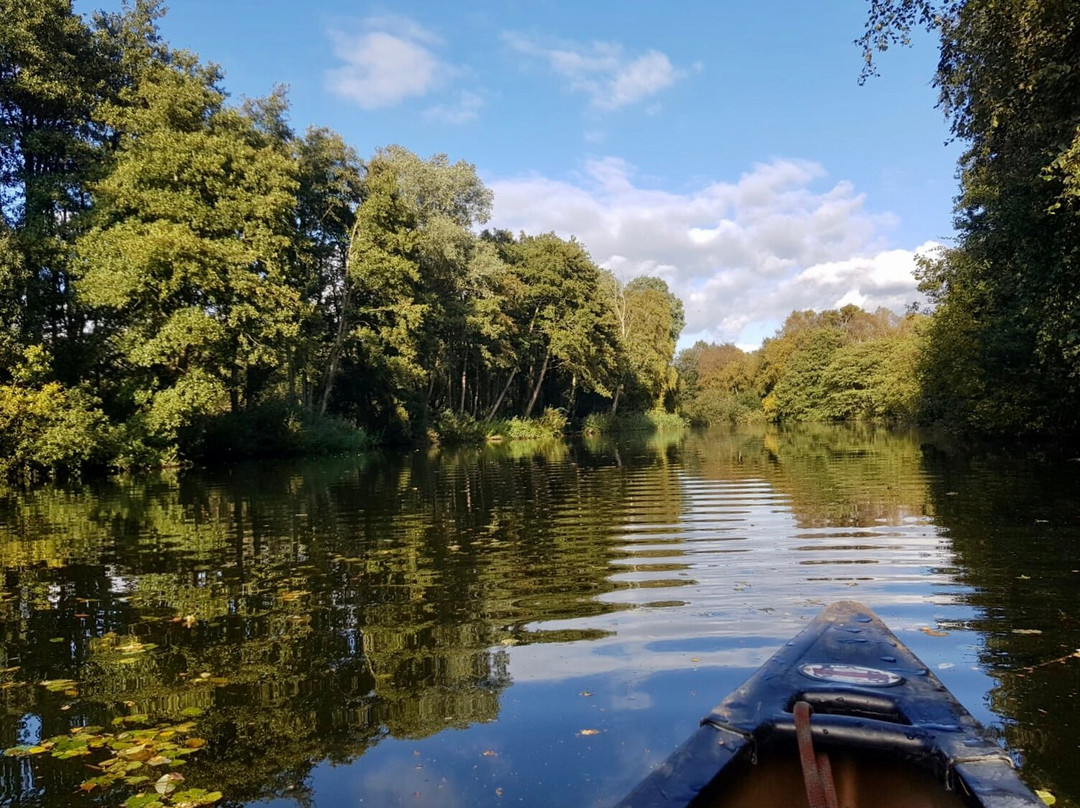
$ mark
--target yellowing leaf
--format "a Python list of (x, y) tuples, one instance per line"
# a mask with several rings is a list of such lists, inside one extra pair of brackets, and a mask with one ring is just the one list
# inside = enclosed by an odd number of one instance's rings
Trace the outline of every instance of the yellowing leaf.
[(1050, 791), (1043, 789), (1036, 789), (1035, 793), (1046, 805), (1051, 806), (1056, 803), (1056, 798)]

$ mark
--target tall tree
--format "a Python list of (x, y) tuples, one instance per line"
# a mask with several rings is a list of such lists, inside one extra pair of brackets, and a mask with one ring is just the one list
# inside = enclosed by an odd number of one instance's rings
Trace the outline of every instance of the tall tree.
[(443, 154), (425, 160), (397, 145), (377, 151), (368, 167), (364, 200), (358, 209), (348, 256), (348, 275), (355, 288), (354, 300), (358, 346), (353, 369), (355, 382), (369, 389), (362, 399), (378, 398), (374, 412), (398, 422), (407, 432), (426, 420), (430, 408), (453, 405), (457, 383), (470, 352), (468, 332), (470, 270), (480, 245), (471, 227), (487, 220), (492, 194), (480, 181), (473, 166), (462, 161), (451, 164)]
[(672, 401), (676, 389), (677, 375), (673, 362), (677, 342), (685, 322), (682, 301), (672, 293), (662, 279), (644, 276), (633, 279), (623, 287), (616, 282), (613, 298), (625, 368), (616, 390), (612, 405), (613, 412), (618, 406), (621, 392), (629, 394), (630, 403), (638, 408), (666, 408)]
[(108, 121), (120, 142), (110, 173), (94, 186), (94, 226), (79, 240), (78, 249), (85, 270), (79, 284), (83, 300), (102, 311), (101, 327), (112, 329), (120, 373), (129, 380), (128, 396), (154, 438), (168, 442), (206, 418), (230, 409), (235, 412), (254, 402), (286, 360), (298, 327), (299, 297), (288, 281), (289, 216), (295, 208), (295, 171), (289, 155), (258, 121), (224, 105), (216, 69), (201, 66), (193, 57), (176, 51), (167, 62), (154, 61), (139, 80), (128, 103), (111, 108)]
[(302, 377), (302, 400), (321, 414), (326, 412), (343, 355), (352, 336), (352, 314), (353, 286), (347, 274), (349, 247), (357, 209), (363, 198), (363, 165), (353, 149), (336, 133), (326, 129), (312, 127), (294, 145), (298, 166), (298, 186), (293, 251), (297, 286), (308, 305), (310, 316), (304, 324), (303, 339), (298, 347), (303, 355), (294, 357), (290, 369), (290, 389), (295, 384), (294, 377), (298, 372)]
[(942, 52), (935, 81), (955, 135), (968, 145), (960, 161), (961, 188), (957, 203), (958, 244), (923, 266), (922, 281), (938, 310), (930, 330), (925, 377), (927, 409), (931, 417), (958, 415), (966, 425), (993, 433), (1042, 432), (1080, 436), (1080, 412), (1071, 404), (1080, 393), (1080, 152), (1080, 19), (1074, 0), (875, 0), (862, 42), (872, 70), (873, 52), (903, 39), (920, 23), (939, 32)]
[(83, 323), (73, 301), (67, 244), (88, 204), (85, 186), (101, 155), (101, 134), (91, 118), (107, 87), (108, 65), (90, 27), (73, 10), (70, 0), (0, 0), (0, 163), (0, 301), (3, 317), (0, 340), (0, 381), (8, 375), (22, 348), (43, 344), (64, 378), (71, 382), (78, 372), (67, 359), (76, 355), (73, 343), (82, 334)]
[(572, 238), (568, 241), (550, 233), (536, 236), (523, 236), (508, 252), (512, 269), (523, 284), (522, 321), (523, 356), (529, 365), (528, 377), (530, 386), (522, 412), (528, 418), (540, 399), (544, 384), (553, 366), (569, 381), (570, 392), (567, 400), (559, 403), (570, 404), (578, 388), (610, 399), (617, 364), (618, 334), (615, 318), (603, 295), (600, 271), (581, 244)]

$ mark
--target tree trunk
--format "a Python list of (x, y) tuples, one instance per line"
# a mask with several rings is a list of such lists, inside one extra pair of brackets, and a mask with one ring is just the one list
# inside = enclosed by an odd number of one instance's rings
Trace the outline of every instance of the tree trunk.
[(542, 384), (544, 380), (550, 356), (550, 346), (547, 347), (540, 371), (529, 402), (523, 414), (523, 418), (529, 418), (539, 396)]
[(611, 408), (611, 414), (614, 415), (616, 414), (618, 404), (620, 395), (621, 394), (622, 384), (621, 383), (617, 385)]
[(467, 386), (466, 382), (467, 378), (467, 355), (463, 358), (460, 384), (461, 394), (459, 412), (464, 415), (465, 411), (467, 398)]
[(334, 343), (331, 349), (328, 367), (319, 409), (319, 416), (325, 415), (330, 397), (334, 384), (347, 329), (348, 312), (351, 301), (351, 292), (348, 280), (346, 280), (343, 295), (341, 310), (339, 314), (339, 321)]
[(519, 370), (515, 367), (512, 371), (506, 383), (498, 397), (488, 413), (487, 418), (489, 420), (493, 418), (497, 412), (513, 381), (518, 371)]

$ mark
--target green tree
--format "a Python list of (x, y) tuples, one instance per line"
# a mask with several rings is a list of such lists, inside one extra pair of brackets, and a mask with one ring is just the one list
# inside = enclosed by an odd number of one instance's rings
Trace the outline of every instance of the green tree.
[(86, 322), (73, 300), (67, 242), (78, 229), (81, 215), (88, 207), (85, 185), (100, 159), (102, 134), (92, 121), (93, 111), (107, 90), (108, 62), (95, 40), (94, 32), (73, 10), (70, 0), (0, 0), (0, 121), (0, 302), (3, 324), (0, 339), (0, 381), (9, 374), (23, 348), (43, 344), (63, 381), (73, 382), (78, 376), (77, 346)]
[(288, 277), (289, 216), (295, 207), (295, 166), (277, 138), (261, 130), (258, 121), (224, 105), (216, 69), (201, 66), (192, 56), (177, 52), (148, 66), (127, 100), (104, 111), (119, 144), (109, 173), (94, 186), (94, 225), (77, 242), (83, 269), (79, 287), (82, 300), (101, 311), (101, 328), (111, 330), (116, 367), (126, 386), (119, 392), (152, 442), (169, 446), (190, 431), (185, 440), (194, 440), (204, 420), (230, 410), (235, 413), (256, 402), (288, 357), (299, 328), (300, 300)]
[(625, 368), (618, 383), (612, 403), (613, 412), (619, 405), (621, 394), (626, 393), (632, 406), (641, 409), (667, 409), (674, 399), (678, 377), (673, 362), (677, 342), (685, 321), (682, 301), (673, 294), (662, 279), (651, 277), (637, 277), (622, 287), (613, 277), (613, 309), (617, 320)]
[(863, 44), (871, 72), (874, 52), (906, 38), (912, 29), (923, 24), (940, 35), (941, 55), (935, 81), (954, 134), (967, 145), (960, 161), (960, 193), (956, 207), (957, 244), (923, 266), (922, 283), (937, 307), (930, 331), (924, 373), (928, 417), (959, 419), (963, 425), (999, 435), (1033, 432), (1080, 436), (1080, 414), (1072, 403), (1080, 392), (1080, 160), (1080, 21), (1072, 0), (882, 0), (873, 3)]
[(617, 326), (611, 309), (603, 298), (601, 273), (581, 244), (574, 239), (564, 240), (551, 233), (534, 236), (523, 236), (511, 246), (509, 263), (524, 288), (521, 313), (522, 355), (529, 366), (527, 376), (529, 383), (521, 412), (528, 418), (537, 404), (553, 365), (561, 378), (557, 397), (572, 410), (578, 389), (608, 398), (612, 396), (612, 382), (617, 364)]
[(309, 408), (325, 414), (333, 391), (340, 363), (353, 335), (352, 316), (354, 286), (347, 273), (349, 250), (357, 209), (363, 198), (364, 167), (354, 150), (336, 133), (324, 128), (311, 127), (293, 146), (297, 158), (298, 185), (292, 253), (297, 286), (308, 307), (309, 316), (304, 324), (302, 341), (298, 344), (299, 355), (290, 363), (289, 394), (296, 395), (298, 373), (301, 399)]

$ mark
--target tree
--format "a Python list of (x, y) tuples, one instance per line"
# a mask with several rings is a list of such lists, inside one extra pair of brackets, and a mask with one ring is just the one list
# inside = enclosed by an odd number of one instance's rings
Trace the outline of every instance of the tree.
[(303, 355), (294, 358), (290, 366), (290, 393), (294, 392), (295, 374), (301, 374), (303, 390), (302, 397), (306, 405), (325, 415), (333, 390), (341, 360), (353, 335), (352, 316), (354, 286), (347, 274), (349, 250), (358, 207), (363, 199), (364, 166), (352, 148), (336, 133), (324, 128), (312, 128), (293, 144), (297, 162), (298, 186), (292, 251), (296, 284), (309, 311), (299, 348)]
[(0, 303), (3, 322), (0, 340), (0, 382), (26, 347), (43, 344), (64, 381), (73, 381), (77, 375), (75, 343), (83, 332), (81, 313), (74, 306), (66, 241), (78, 230), (80, 215), (89, 207), (85, 186), (101, 157), (101, 134), (91, 118), (107, 87), (108, 62), (96, 45), (93, 30), (73, 11), (70, 0), (0, 0), (0, 129)]
[(936, 305), (924, 372), (929, 417), (958, 417), (963, 425), (994, 434), (1041, 433), (1080, 436), (1080, 414), (1072, 403), (1080, 392), (1080, 129), (1080, 21), (1072, 0), (875, 0), (862, 42), (871, 73), (873, 53), (905, 38), (915, 26), (924, 25), (940, 34), (941, 54), (935, 82), (954, 134), (968, 145), (960, 161), (960, 193), (956, 207), (957, 245), (922, 266), (922, 286)]
[(617, 361), (617, 336), (615, 318), (602, 297), (601, 272), (576, 239), (564, 240), (552, 233), (522, 237), (509, 250), (509, 263), (523, 286), (521, 333), (524, 345), (522, 355), (528, 363), (529, 390), (521, 413), (529, 418), (540, 397), (552, 365), (570, 382), (569, 402), (571, 410), (577, 388), (608, 398), (612, 396), (612, 381)]
[(288, 279), (289, 215), (295, 208), (294, 166), (278, 140), (260, 130), (256, 120), (224, 105), (216, 70), (201, 66), (189, 54), (172, 53), (169, 62), (154, 61), (140, 77), (128, 103), (106, 110), (119, 144), (110, 172), (94, 186), (94, 224), (78, 242), (78, 253), (84, 268), (79, 287), (82, 300), (101, 311), (99, 327), (112, 333), (117, 369), (128, 383), (126, 395), (152, 440), (168, 445), (206, 419), (230, 410), (235, 413), (254, 403), (287, 359), (298, 330), (300, 302)]
[(667, 407), (674, 395), (678, 378), (673, 363), (676, 345), (685, 322), (682, 301), (672, 293), (662, 279), (644, 276), (633, 279), (623, 287), (613, 278), (613, 309), (618, 322), (620, 339), (625, 365), (612, 402), (612, 410), (617, 409), (621, 392), (627, 391), (632, 404), (644, 409)]

